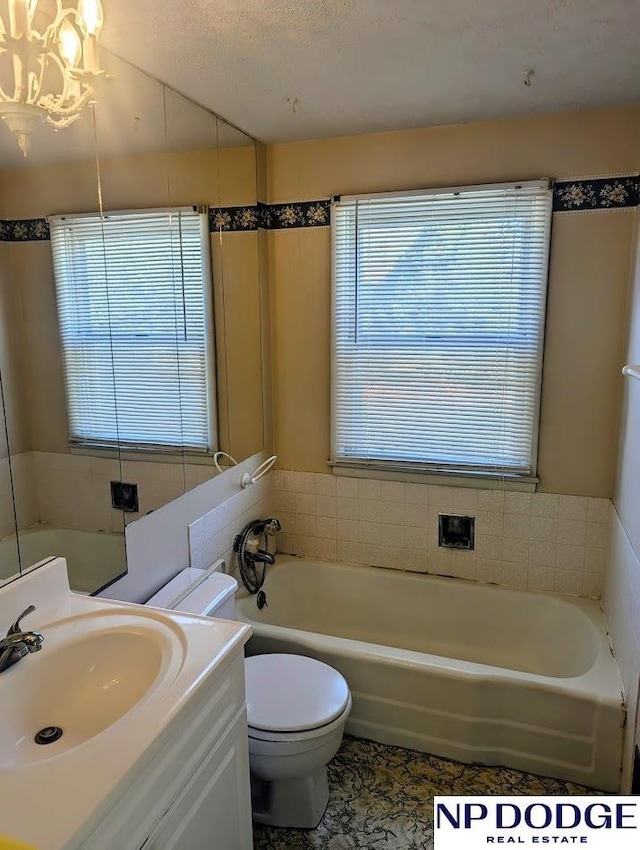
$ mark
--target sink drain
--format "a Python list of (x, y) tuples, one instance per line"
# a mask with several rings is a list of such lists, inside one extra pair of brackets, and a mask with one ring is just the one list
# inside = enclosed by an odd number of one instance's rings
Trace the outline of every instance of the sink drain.
[(50, 726), (44, 728), (37, 732), (34, 738), (35, 742), (40, 745), (45, 745), (53, 743), (61, 738), (63, 734), (63, 730), (59, 727), (55, 726)]

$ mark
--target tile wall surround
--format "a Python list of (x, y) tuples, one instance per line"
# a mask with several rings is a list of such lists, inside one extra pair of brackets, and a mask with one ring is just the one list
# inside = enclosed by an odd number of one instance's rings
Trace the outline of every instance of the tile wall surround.
[(188, 529), (190, 565), (195, 568), (204, 569), (220, 558), (224, 558), (229, 572), (235, 571), (235, 561), (232, 551), (234, 537), (251, 521), (269, 516), (272, 502), (271, 493), (271, 480), (268, 475), (255, 484), (239, 492), (189, 525)]
[[(210, 465), (198, 464), (164, 463), (153, 461), (120, 461), (116, 458), (102, 458), (81, 454), (31, 451), (12, 456), (11, 460), (19, 526), (22, 530), (40, 521), (65, 528), (89, 531), (123, 531), (123, 513), (111, 507), (110, 480), (122, 480), (138, 484), (139, 512), (124, 515), (126, 522), (133, 521), (165, 504), (216, 475), (215, 468)], [(0, 461), (0, 476), (3, 472), (2, 466), (6, 461)]]
[[(228, 540), (235, 530), (257, 516), (270, 505), (270, 499), (264, 496), (270, 492), (269, 477), (243, 491), (240, 482), (243, 472), (251, 473), (268, 458), (266, 452), (260, 452), (195, 487), (157, 510), (128, 525), (126, 531), (127, 561), (128, 573), (99, 595), (124, 601), (144, 602), (179, 572), (194, 563), (205, 568), (220, 556), (229, 557), (231, 544)], [(218, 508), (223, 509), (211, 517)], [(191, 524), (197, 527), (190, 531)]]
[[(463, 488), (344, 477), (325, 474), (276, 470), (273, 475), (273, 511), (284, 527), (278, 538), (278, 551), (315, 558), (431, 573), (516, 587), (597, 598), (601, 595), (609, 534), (610, 500), (551, 494)], [(474, 552), (438, 548), (438, 516), (441, 512), (476, 516)]]

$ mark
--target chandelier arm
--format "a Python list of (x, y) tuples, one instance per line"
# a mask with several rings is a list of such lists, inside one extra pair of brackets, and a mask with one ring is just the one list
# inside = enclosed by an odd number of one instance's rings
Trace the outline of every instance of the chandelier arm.
[[(40, 33), (33, 25), (40, 0), (28, 0), (26, 17), (15, 37), (3, 30), (0, 36), (0, 54), (7, 54), (8, 63), (13, 67), (14, 96), (0, 86), (0, 119), (17, 138), (22, 152), (26, 157), (29, 147), (31, 134), (44, 122), (58, 129), (69, 126), (78, 119), (83, 108), (95, 98), (94, 87), (98, 79), (108, 77), (99, 69), (96, 48), (103, 21), (103, 12), (100, 0), (94, 0), (96, 9), (83, 8), (83, 17), (79, 13), (78, 0), (55, 0), (55, 18)], [(63, 2), (71, 3), (64, 7)]]

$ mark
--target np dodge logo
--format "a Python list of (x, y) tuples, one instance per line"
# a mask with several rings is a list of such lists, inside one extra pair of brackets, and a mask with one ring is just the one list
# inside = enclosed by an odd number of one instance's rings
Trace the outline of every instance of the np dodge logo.
[(592, 850), (637, 850), (640, 846), (640, 798), (615, 796), (563, 797), (503, 797), (481, 796), (456, 797), (452, 796), (434, 798), (434, 850), (475, 850), (500, 846), (588, 847)]

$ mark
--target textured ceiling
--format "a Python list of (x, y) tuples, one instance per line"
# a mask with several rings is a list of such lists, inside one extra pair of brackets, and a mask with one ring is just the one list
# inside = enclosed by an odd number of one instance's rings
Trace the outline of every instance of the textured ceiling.
[(620, 103), (640, 100), (640, 0), (298, 0), (105, 0), (105, 43), (110, 49), (264, 141), (333, 136)]

